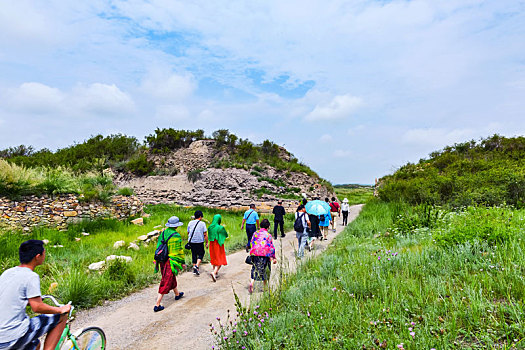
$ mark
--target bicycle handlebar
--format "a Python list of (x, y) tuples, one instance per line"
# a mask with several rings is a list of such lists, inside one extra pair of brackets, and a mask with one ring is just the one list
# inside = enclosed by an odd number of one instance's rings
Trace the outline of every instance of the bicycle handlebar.
[[(50, 295), (44, 295), (40, 297), (42, 298), (42, 300), (46, 299), (50, 299), (57, 307), (60, 307), (64, 305), (62, 304), (60, 304), (56, 298), (54, 296)], [(71, 309), (70, 309), (68, 318), (71, 318), (72, 313), (74, 309), (74, 306), (70, 304), (72, 303), (71, 301), (67, 304), (71, 305)]]

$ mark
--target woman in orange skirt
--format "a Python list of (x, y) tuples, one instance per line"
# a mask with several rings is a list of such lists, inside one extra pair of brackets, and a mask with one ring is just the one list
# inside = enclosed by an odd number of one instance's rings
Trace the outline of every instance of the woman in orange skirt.
[(210, 274), (213, 281), (216, 282), (218, 275), (218, 271), (223, 265), (227, 265), (226, 256), (224, 245), (225, 239), (229, 236), (225, 229), (221, 224), (221, 214), (216, 214), (213, 219), (212, 224), (208, 228), (209, 251), (210, 255), (210, 262), (213, 267), (213, 270)]

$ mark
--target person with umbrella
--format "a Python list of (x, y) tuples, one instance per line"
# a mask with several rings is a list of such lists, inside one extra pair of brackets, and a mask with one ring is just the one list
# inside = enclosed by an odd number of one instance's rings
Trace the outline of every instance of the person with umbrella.
[(320, 221), (319, 216), (322, 215), (328, 215), (330, 210), (330, 206), (326, 202), (316, 199), (307, 203), (305, 207), (310, 219), (311, 227), (309, 234), (308, 243), (308, 249), (311, 250), (313, 249), (314, 240), (320, 236), (320, 230), (319, 225)]

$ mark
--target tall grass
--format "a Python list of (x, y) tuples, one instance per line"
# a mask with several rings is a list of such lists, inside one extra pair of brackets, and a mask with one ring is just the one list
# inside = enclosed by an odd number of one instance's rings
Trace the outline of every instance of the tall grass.
[[(372, 201), (366, 205), (361, 214), (336, 240), (331, 248), (318, 258), (306, 261), (293, 277), (289, 277), (280, 294), (270, 292), (261, 299), (257, 310), (242, 311), (232, 325), (222, 325), (218, 346), (223, 349), (236, 349), (244, 347), (248, 349), (381, 349), (453, 349), (458, 348), (477, 349), (523, 347), (525, 317), (523, 300), (525, 291), (522, 266), (525, 266), (525, 244), (519, 233), (524, 229), (525, 211), (514, 210), (511, 225), (515, 230), (508, 236), (491, 243), (478, 236), (458, 244), (439, 245), (434, 242), (434, 235), (448, 229), (453, 230), (447, 223), (446, 215), (436, 217), (436, 226), (432, 228), (419, 226), (391, 233), (401, 217), (413, 210), (405, 205)], [(456, 225), (469, 220), (470, 211), (455, 218)], [(485, 214), (502, 210), (489, 208)], [(258, 316), (267, 314), (262, 323)], [(253, 323), (254, 311), (258, 320)]]
[[(46, 262), (35, 270), (41, 277), (42, 292), (47, 293), (52, 282), (59, 283), (54, 293), (63, 301), (72, 301), (74, 305), (84, 308), (99, 304), (103, 300), (119, 298), (157, 281), (160, 276), (153, 273), (153, 257), (156, 243), (152, 242), (146, 246), (141, 246), (140, 251), (128, 250), (127, 245), (138, 237), (151, 231), (160, 224), (162, 229), (170, 216), (177, 215), (184, 224), (179, 230), (183, 239), (187, 239), (187, 225), (196, 209), (203, 210), (205, 222), (209, 225), (214, 215), (219, 212), (222, 216), (222, 222), (230, 235), (224, 244), (227, 252), (243, 249), (247, 239), (245, 231), (240, 229), (243, 212), (237, 211), (216, 210), (205, 208), (190, 208), (168, 205), (147, 206), (145, 211), (152, 216), (144, 219), (144, 226), (138, 226), (116, 220), (84, 221), (78, 224), (69, 226), (68, 230), (64, 232), (42, 227), (27, 235), (20, 232), (0, 232), (0, 273), (11, 267), (18, 265), (18, 246), (27, 239), (46, 239), (50, 242), (46, 246)], [(131, 256), (133, 260), (130, 264), (115, 261), (108, 265), (102, 273), (88, 271), (89, 264), (103, 260), (110, 254)], [(122, 239), (127, 243), (124, 248), (114, 249), (113, 243)], [(287, 216), (286, 229), (290, 231), (294, 220)], [(185, 251), (187, 265), (191, 266), (191, 252)], [(209, 262), (209, 255), (207, 251), (203, 262)], [(265, 214), (260, 218), (271, 218)], [(91, 233), (85, 237), (82, 232)]]
[(374, 191), (372, 187), (364, 187), (350, 188), (342, 186), (334, 186), (335, 193), (339, 201), (342, 202), (344, 198), (348, 199), (350, 205), (359, 204), (364, 204), (373, 197), (373, 191)]

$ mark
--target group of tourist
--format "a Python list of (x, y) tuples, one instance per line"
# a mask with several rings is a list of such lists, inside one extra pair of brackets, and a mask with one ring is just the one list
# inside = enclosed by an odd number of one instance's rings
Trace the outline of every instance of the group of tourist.
[[(253, 203), (244, 214), (241, 224), (241, 230), (245, 228), (247, 237), (246, 251), (249, 255), (246, 262), (252, 265), (248, 290), (252, 293), (255, 281), (262, 281), (266, 287), (271, 269), (271, 265), (276, 263), (275, 247), (273, 241), (277, 239), (279, 230), (281, 238), (285, 238), (284, 227), (285, 210), (280, 199), (272, 212), (274, 216), (274, 224), (273, 237), (269, 230), (271, 225), (268, 219), (261, 220)], [(200, 266), (205, 253), (205, 248), (209, 249), (212, 270), (209, 274), (213, 282), (217, 281), (221, 267), (227, 264), (224, 243), (229, 234), (221, 223), (221, 214), (215, 215), (210, 226), (206, 227), (202, 211), (198, 210), (194, 214), (194, 219), (187, 225), (188, 242), (185, 247), (191, 250), (192, 258), (192, 271), (195, 276), (200, 276)], [(303, 193), (303, 198), (295, 213), (294, 227), (298, 241), (297, 258), (303, 258), (305, 249), (312, 250), (316, 239), (322, 240), (328, 238), (329, 226), (335, 233), (336, 229), (336, 217), (343, 216), (343, 225), (347, 224), (349, 208), (348, 199), (344, 199), (342, 205), (337, 202), (335, 197), (325, 199), (330, 209), (326, 214), (314, 215), (306, 212), (307, 199)], [(157, 249), (165, 242), (169, 248), (168, 261), (157, 263), (155, 271), (161, 271), (162, 277), (159, 288), (157, 301), (154, 307), (155, 312), (163, 310), (161, 303), (163, 296), (167, 294), (172, 290), (175, 294), (175, 300), (179, 300), (185, 293), (178, 291), (176, 276), (186, 268), (183, 243), (181, 235), (175, 229), (183, 225), (177, 216), (172, 216), (166, 224), (166, 228), (158, 238)]]

